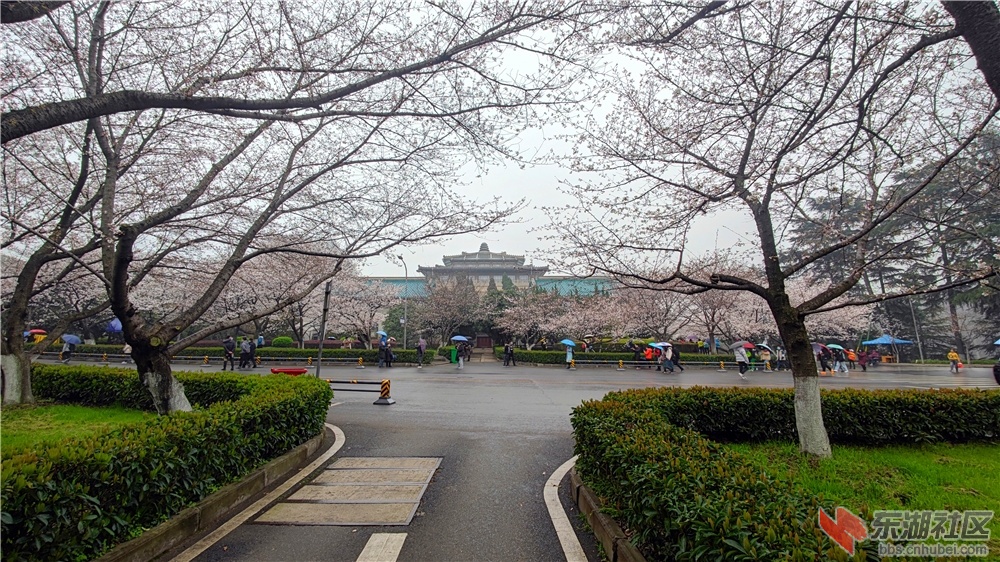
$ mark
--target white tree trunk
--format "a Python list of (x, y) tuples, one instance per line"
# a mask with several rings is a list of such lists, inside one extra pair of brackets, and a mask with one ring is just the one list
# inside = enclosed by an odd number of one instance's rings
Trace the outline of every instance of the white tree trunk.
[(2, 370), (2, 401), (3, 405), (19, 404), (24, 403), (22, 380), (24, 376), (23, 371), (31, 367), (24, 365), (26, 358), (17, 354), (3, 354), (0, 360), (0, 370)]
[(808, 376), (800, 376), (796, 375), (793, 377), (794, 383), (794, 408), (800, 448), (801, 452), (821, 457), (832, 457), (832, 452), (827, 432), (823, 423), (819, 384), (819, 379), (816, 375)]

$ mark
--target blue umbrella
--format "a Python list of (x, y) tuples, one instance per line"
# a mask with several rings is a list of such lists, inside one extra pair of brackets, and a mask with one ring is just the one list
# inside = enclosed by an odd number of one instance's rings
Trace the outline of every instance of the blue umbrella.
[(899, 339), (893, 337), (888, 334), (883, 334), (882, 336), (876, 339), (861, 342), (864, 345), (886, 345), (897, 344), (901, 345), (906, 344), (912, 344), (912, 341)]
[(994, 341), (994, 345), (1000, 345), (1000, 339), (998, 339), (995, 343)]
[(558, 343), (573, 347), (576, 345), (574, 341), (567, 339), (563, 339)]
[(69, 334), (65, 334), (60, 338), (65, 342), (74, 345), (78, 345), (82, 343), (82, 339), (75, 335)]
[(651, 343), (647, 345), (650, 347), (652, 347), (663, 350), (663, 346), (659, 343)]
[(387, 336), (387, 333), (384, 331), (376, 331), (377, 335), (386, 336)]
[(451, 340), (456, 341), (469, 341), (467, 340), (469, 339), (464, 336), (461, 335), (451, 336)]
[(120, 320), (115, 318), (109, 322), (106, 332), (110, 333), (118, 333), (122, 332), (122, 324)]

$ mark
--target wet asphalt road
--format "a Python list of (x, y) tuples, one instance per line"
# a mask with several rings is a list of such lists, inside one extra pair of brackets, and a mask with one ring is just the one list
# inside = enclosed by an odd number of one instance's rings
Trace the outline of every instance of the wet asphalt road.
[[(428, 487), (412, 522), (406, 527), (343, 527), (268, 525), (246, 523), (200, 555), (198, 561), (246, 560), (253, 561), (356, 560), (373, 532), (408, 533), (398, 559), (403, 562), (442, 561), (543, 561), (564, 559), (542, 497), (544, 485), (550, 474), (574, 454), (570, 418), (571, 409), (587, 399), (599, 399), (611, 390), (669, 385), (728, 385), (791, 386), (790, 373), (752, 373), (748, 382), (740, 381), (734, 369), (719, 374), (714, 367), (689, 367), (686, 373), (673, 375), (647, 370), (581, 367), (576, 372), (556, 367), (521, 366), (509, 369), (493, 363), (469, 363), (463, 372), (448, 364), (418, 369), (405, 366), (388, 369), (323, 366), (323, 379), (391, 380), (391, 396), (398, 402), (390, 406), (372, 405), (378, 394), (337, 390), (326, 421), (344, 430), (346, 441), (335, 457), (408, 456), (442, 457), (440, 469)], [(948, 374), (946, 366), (927, 368), (884, 366), (866, 373), (852, 373), (850, 377), (823, 377), (823, 388), (852, 386), (874, 388), (997, 387), (988, 368), (972, 368), (957, 376)], [(591, 562), (601, 559), (591, 535), (578, 528), (578, 535)], [(577, 525), (575, 510), (569, 507), (565, 482), (562, 488), (563, 503)]]

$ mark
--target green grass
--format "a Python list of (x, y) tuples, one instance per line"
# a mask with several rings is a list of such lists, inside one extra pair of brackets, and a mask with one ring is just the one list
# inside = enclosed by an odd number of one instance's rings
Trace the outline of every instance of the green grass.
[(50, 405), (43, 404), (31, 406), (4, 407), (0, 415), (0, 446), (6, 452), (16, 449), (34, 448), (39, 446), (53, 444), (70, 437), (81, 437), (108, 432), (119, 427), (144, 421), (157, 415), (153, 413), (114, 407), (90, 407), (75, 405)]
[(998, 515), (989, 523), (991, 553), (1000, 553), (1000, 466), (1000, 444), (928, 444), (880, 447), (834, 446), (832, 458), (815, 460), (799, 453), (797, 445), (785, 443), (728, 444), (774, 477), (795, 480), (811, 493), (821, 494), (855, 513), (866, 510), (898, 509), (909, 510), (991, 510)]

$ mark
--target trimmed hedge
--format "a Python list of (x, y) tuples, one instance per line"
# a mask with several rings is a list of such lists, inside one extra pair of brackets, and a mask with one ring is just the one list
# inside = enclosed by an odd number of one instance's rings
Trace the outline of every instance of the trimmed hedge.
[[(306, 349), (274, 347), (264, 347), (256, 349), (256, 355), (264, 362), (274, 359), (300, 359), (304, 361), (311, 357), (315, 360), (318, 350), (314, 348)], [(323, 359), (336, 359), (356, 361), (357, 357), (363, 357), (366, 363), (377, 362), (377, 349), (357, 349), (327, 348), (323, 351)], [(224, 347), (193, 347), (182, 350), (177, 357), (189, 357), (200, 358), (207, 356), (211, 359), (217, 359), (221, 360), (224, 356)], [(74, 354), (85, 354), (100, 355), (106, 353), (110, 355), (122, 355), (121, 346), (97, 345), (78, 345)], [(398, 362), (409, 363), (416, 363), (416, 349), (393, 348)], [(51, 348), (46, 353), (59, 354), (59, 349)], [(429, 363), (431, 358), (425, 356), (425, 363)]]
[[(321, 432), (332, 395), (329, 385), (317, 378), (180, 372), (174, 375), (184, 384), (187, 397), (196, 407), (196, 411), (165, 416), (103, 435), (65, 441), (44, 450), (3, 450), (0, 482), (2, 545), (5, 560), (88, 560), (168, 518)], [(32, 371), (33, 389), (38, 397), (101, 406), (116, 404), (132, 408), (151, 409), (150, 397), (133, 370), (81, 366), (35, 365)]]
[[(1000, 391), (967, 389), (920, 390), (878, 390), (845, 389), (821, 391), (824, 422), (832, 443), (878, 445), (920, 442), (939, 442), (1000, 441)], [(670, 424), (694, 430), (713, 439), (738, 442), (779, 440), (797, 442), (792, 389), (694, 387), (690, 388), (661, 388), (612, 392), (607, 398), (654, 410)]]
[[(817, 515), (820, 505), (831, 515), (835, 507), (821, 496), (814, 497), (792, 481), (773, 478), (734, 451), (726, 448), (706, 436), (736, 441), (796, 440), (792, 389), (726, 388), (660, 388), (611, 392), (601, 401), (589, 401), (574, 409), (572, 416), (578, 472), (602, 499), (605, 512), (632, 531), (632, 540), (650, 559), (665, 560), (829, 560), (847, 560), (846, 552), (833, 545), (817, 527)], [(832, 442), (882, 445), (920, 441), (1000, 441), (1000, 390), (863, 390), (849, 389), (822, 392), (824, 420)], [(874, 557), (875, 545), (866, 541), (855, 558)], [(870, 520), (872, 514), (864, 511), (861, 516)]]
[(738, 454), (692, 431), (670, 425), (651, 409), (606, 398), (602, 401), (589, 401), (574, 409), (572, 419), (575, 437), (576, 469), (603, 502), (603, 511), (632, 532), (630, 539), (649, 560), (842, 560), (848, 557), (817, 528), (818, 506), (833, 514), (832, 503), (812, 496), (791, 481), (776, 479), (754, 468)]

